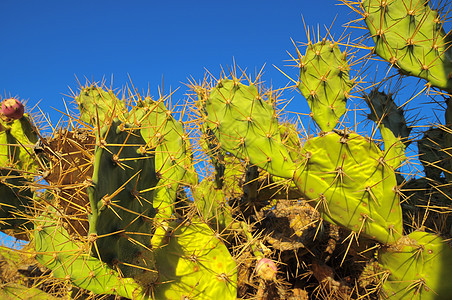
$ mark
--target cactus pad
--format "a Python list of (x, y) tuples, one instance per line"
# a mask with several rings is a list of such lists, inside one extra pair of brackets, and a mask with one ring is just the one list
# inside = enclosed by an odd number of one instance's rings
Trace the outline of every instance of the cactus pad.
[(125, 109), (125, 102), (118, 99), (113, 90), (106, 91), (101, 87), (94, 85), (83, 88), (75, 99), (79, 107), (80, 113), (80, 119), (84, 122), (94, 126), (102, 127), (107, 121), (111, 121), (115, 117), (122, 115)]
[(293, 177), (294, 165), (289, 154), (281, 142), (276, 112), (271, 104), (265, 100), (254, 84), (247, 86), (241, 83), (236, 79), (232, 80), (224, 79), (211, 89), (208, 96), (198, 92), (203, 108), (201, 112), (208, 128), (214, 133), (223, 149), (242, 159), (262, 168), (277, 176), (288, 178)]
[(349, 67), (346, 54), (341, 52), (337, 43), (326, 40), (323, 40), (315, 44), (308, 44), (306, 52), (304, 56), (300, 58), (299, 64), (300, 68), (300, 75), (298, 88), (307, 100), (310, 108), (312, 117), (319, 126), (322, 131), (330, 131), (335, 128), (340, 118), (346, 112), (346, 102), (349, 94), (354, 84), (349, 77)]
[(156, 251), (156, 264), (159, 271), (159, 280), (160, 284), (156, 285), (154, 293), (156, 299), (178, 300), (183, 299), (195, 299), (205, 300), (219, 298), (227, 300), (237, 298), (237, 277), (236, 264), (225, 246), (207, 225), (198, 221), (188, 221), (183, 224), (171, 223), (163, 244)]
[(103, 127), (97, 139), (92, 184), (87, 188), (92, 212), (89, 218), (89, 235), (97, 236), (96, 245), (97, 255), (105, 262), (112, 266), (119, 267), (123, 273), (125, 277), (132, 277), (146, 284), (153, 280), (153, 261), (150, 241), (154, 230), (153, 218), (155, 214), (153, 203), (154, 190), (157, 183), (155, 172), (153, 155), (142, 150), (146, 143), (141, 137), (139, 131), (133, 129), (116, 119), (110, 125)]
[(430, 9), (430, 1), (422, 1), (400, 0), (396, 1), (376, 0), (364, 0), (361, 5), (364, 19), (375, 44), (374, 52), (395, 66), (401, 69), (404, 73), (426, 79), (432, 85), (452, 92), (452, 83), (451, 79), (452, 69), (452, 53), (450, 35), (446, 35), (443, 26), (444, 18), (440, 17), (437, 11)]
[(450, 299), (452, 288), (448, 280), (452, 275), (452, 271), (450, 267), (452, 264), (452, 248), (443, 239), (436, 235), (424, 232), (416, 231), (400, 239), (397, 243), (386, 249), (381, 250), (378, 255), (378, 261), (381, 268), (387, 270), (387, 277), (382, 286), (385, 297), (397, 299), (420, 299), (424, 300), (435, 299)]
[(61, 220), (55, 219), (56, 211), (39, 216), (35, 223), (34, 242), (36, 253), (36, 259), (43, 265), (52, 270), (54, 277), (66, 280), (76, 286), (93, 292), (97, 294), (114, 294), (130, 298), (141, 293), (141, 287), (130, 278), (124, 278), (120, 277), (119, 273), (110, 268), (100, 260), (89, 255), (89, 245), (72, 241), (67, 231), (63, 228)]
[(323, 219), (348, 228), (353, 231), (360, 233), (384, 243), (394, 242), (403, 233), (402, 222), (402, 214), (398, 195), (396, 191), (397, 182), (393, 169), (384, 163), (384, 155), (377, 146), (358, 134), (344, 132), (340, 134), (332, 132), (306, 141), (302, 150), (306, 161), (300, 163), (301, 167), (296, 172), (294, 180), (299, 189), (310, 199), (315, 200), (317, 209), (321, 212)]

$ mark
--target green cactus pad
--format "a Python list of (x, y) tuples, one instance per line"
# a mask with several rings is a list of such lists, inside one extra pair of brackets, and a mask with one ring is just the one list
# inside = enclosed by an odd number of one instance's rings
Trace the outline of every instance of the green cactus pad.
[(296, 173), (294, 180), (299, 189), (310, 199), (315, 200), (317, 209), (321, 212), (324, 219), (384, 243), (391, 243), (398, 239), (403, 233), (402, 222), (402, 213), (396, 188), (397, 184), (395, 174), (392, 168), (384, 163), (383, 154), (377, 146), (363, 137), (355, 133), (342, 132), (341, 134), (331, 132), (306, 141), (302, 150), (305, 159)]
[(112, 266), (119, 267), (125, 277), (132, 277), (145, 284), (153, 281), (153, 261), (150, 241), (154, 230), (153, 218), (155, 214), (153, 203), (154, 190), (157, 183), (154, 164), (154, 156), (142, 150), (146, 144), (140, 135), (139, 131), (133, 129), (116, 119), (109, 126), (105, 126), (100, 132), (96, 145), (92, 185), (87, 188), (92, 212), (89, 216), (90, 235), (97, 235), (96, 250), (100, 259)]
[(310, 108), (312, 117), (319, 126), (322, 131), (330, 131), (335, 128), (340, 118), (346, 112), (346, 102), (350, 92), (354, 84), (350, 79), (349, 72), (349, 67), (346, 54), (341, 52), (337, 43), (332, 42), (328, 40), (324, 40), (314, 44), (308, 44), (305, 55), (299, 60), (300, 74), (298, 88), (307, 100)]
[[(204, 106), (201, 113), (208, 128), (214, 133), (223, 149), (242, 159), (262, 168), (277, 176), (288, 178), (292, 178), (295, 167), (288, 152), (281, 143), (276, 113), (272, 105), (263, 99), (256, 86), (252, 84), (247, 86), (236, 80), (223, 79), (215, 87), (211, 89), (207, 99), (203, 99), (200, 103)], [(205, 97), (198, 92), (200, 98)]]
[(215, 169), (215, 180), (216, 188), (220, 189), (223, 188), (224, 183), (225, 163), (225, 159), (226, 151), (220, 148), (220, 144), (214, 133), (202, 122), (200, 128), (203, 134), (200, 138), (199, 142), (201, 147), (208, 156)]
[(177, 188), (180, 184), (188, 179), (188, 183), (193, 184), (197, 183), (196, 173), (193, 167), (192, 154), (188, 137), (185, 133), (182, 123), (178, 122), (172, 115), (171, 111), (166, 108), (163, 101), (154, 101), (149, 98), (147, 98), (137, 104), (127, 117), (127, 121), (140, 130), (141, 135), (146, 143), (146, 150), (151, 150), (155, 155), (155, 169), (159, 179), (158, 187), (167, 189), (168, 195), (161, 197), (163, 192), (158, 193), (154, 199), (154, 207), (159, 209), (159, 218), (167, 218), (171, 217), (173, 211)]
[(209, 225), (213, 230), (221, 234), (231, 225), (233, 221), (232, 208), (228, 205), (226, 196), (221, 189), (216, 189), (214, 185), (214, 181), (211, 181), (210, 178), (205, 178), (201, 183), (194, 187), (193, 192), (194, 203), (199, 213), (202, 217)]
[(378, 261), (381, 268), (387, 270), (386, 277), (382, 285), (383, 297), (393, 299), (416, 299), (429, 300), (450, 299), (452, 294), (452, 286), (448, 278), (452, 278), (452, 251), (451, 246), (440, 237), (429, 233), (416, 231), (402, 238), (395, 244), (388, 248), (384, 248), (378, 252)]
[(21, 239), (26, 238), (25, 231), (27, 229), (31, 229), (33, 224), (28, 220), (29, 213), (29, 209), (33, 206), (32, 193), (30, 190), (30, 182), (17, 172), (0, 169), (0, 230), (5, 231)]
[(34, 161), (34, 153), (33, 148), (38, 140), (38, 137), (36, 133), (35, 128), (32, 124), (27, 114), (23, 114), (22, 118), (13, 121), (5, 122), (0, 119), (0, 166), (3, 167), (5, 166), (32, 173), (38, 168), (38, 164)]
[(24, 285), (14, 283), (10, 283), (1, 287), (0, 288), (0, 299), (5, 300), (29, 299), (38, 300), (60, 300), (63, 298), (53, 296), (37, 288), (33, 287), (28, 287)]
[(205, 224), (196, 220), (182, 224), (172, 223), (167, 231), (163, 244), (155, 250), (156, 263), (159, 273), (159, 283), (155, 286), (154, 295), (155, 299), (179, 300), (184, 299), (208, 300), (215, 299), (237, 299), (237, 266), (224, 244), (218, 239), (213, 231)]
[(365, 95), (365, 99), (371, 111), (368, 117), (375, 122), (378, 126), (384, 142), (386, 155), (385, 160), (389, 164), (395, 169), (406, 160), (405, 154), (405, 150), (409, 143), (409, 136), (411, 129), (407, 125), (404, 115), (404, 111), (396, 105), (391, 94), (384, 93), (377, 90), (373, 90), (369, 94)]
[(294, 124), (287, 122), (279, 124), (279, 128), (282, 142), (285, 146), (288, 151), (291, 158), (294, 162), (298, 161), (301, 157), (300, 158), (299, 152), (301, 149), (303, 144), (299, 136), (298, 130)]
[(435, 180), (439, 182), (441, 181), (441, 174), (443, 174), (447, 177), (448, 172), (444, 170), (449, 170), (450, 158), (448, 154), (447, 155), (446, 138), (447, 134), (444, 129), (432, 127), (425, 131), (422, 138), (417, 142), (419, 153), (419, 159), (423, 165), (425, 174), (427, 178)]
[(361, 5), (362, 13), (367, 26), (375, 44), (374, 52), (395, 66), (401, 69), (404, 73), (426, 79), (432, 85), (452, 92), (452, 53), (450, 35), (446, 35), (443, 26), (444, 18), (440, 17), (436, 11), (431, 9), (428, 1), (399, 0), (395, 1), (371, 0), (364, 0)]
[(129, 298), (138, 295), (142, 292), (140, 286), (130, 278), (123, 278), (114, 270), (110, 268), (102, 261), (89, 255), (90, 246), (87, 244), (72, 241), (67, 231), (64, 229), (62, 221), (56, 217), (57, 213), (52, 209), (50, 209), (51, 213), (42, 214), (35, 222), (34, 241), (37, 261), (52, 271), (53, 277), (66, 280), (76, 286), (91, 291), (96, 294), (114, 294)]
[(376, 90), (372, 90), (369, 94), (365, 95), (365, 99), (369, 107), (371, 112), (368, 117), (376, 123), (377, 125), (384, 124), (386, 128), (390, 129), (393, 132), (394, 136), (403, 140), (407, 140), (412, 129), (408, 127), (404, 115), (404, 111), (395, 104), (392, 94), (387, 94), (383, 92)]
[(81, 90), (79, 95), (75, 97), (75, 99), (79, 107), (80, 113), (80, 119), (84, 122), (94, 126), (102, 127), (106, 122), (111, 121), (116, 117), (122, 116), (125, 111), (125, 102), (118, 99), (114, 91), (110, 90), (106, 91), (101, 87), (92, 84), (91, 86), (85, 87)]

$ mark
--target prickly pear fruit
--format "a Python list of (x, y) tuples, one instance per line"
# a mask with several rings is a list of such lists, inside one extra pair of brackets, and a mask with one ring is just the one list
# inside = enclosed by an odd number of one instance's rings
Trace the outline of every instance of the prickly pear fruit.
[(271, 260), (267, 258), (261, 258), (257, 263), (255, 268), (256, 274), (266, 281), (270, 281), (276, 278), (276, 274), (278, 271), (276, 264)]
[(2, 114), (7, 118), (17, 120), (15, 119), (20, 119), (24, 114), (24, 106), (18, 99), (12, 98), (8, 98), (10, 99), (6, 99), (2, 102), (1, 109), (1, 114)]

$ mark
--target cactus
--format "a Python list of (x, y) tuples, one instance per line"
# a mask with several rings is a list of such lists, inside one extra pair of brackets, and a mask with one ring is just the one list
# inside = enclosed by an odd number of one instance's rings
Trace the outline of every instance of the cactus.
[(146, 143), (145, 149), (152, 149), (155, 154), (155, 169), (159, 178), (158, 189), (165, 189), (155, 194), (154, 200), (154, 207), (158, 209), (159, 214), (158, 218), (163, 220), (171, 217), (174, 209), (174, 203), (178, 186), (184, 181), (190, 184), (196, 184), (198, 180), (192, 165), (192, 156), (190, 148), (190, 143), (181, 123), (175, 120), (170, 111), (165, 106), (163, 99), (157, 101), (147, 98), (141, 99), (131, 112), (127, 115), (127, 121), (140, 129), (140, 133)]
[(398, 195), (395, 188), (397, 184), (394, 172), (384, 161), (384, 155), (376, 145), (363, 137), (354, 133), (345, 133), (340, 134), (332, 132), (307, 140), (302, 150), (305, 160), (302, 167), (297, 170), (294, 180), (299, 189), (311, 199), (315, 199), (317, 207), (325, 220), (344, 226), (351, 230), (360, 233), (384, 243), (393, 242), (399, 238), (403, 232), (401, 209)]
[[(84, 89), (76, 99), (81, 109), (81, 120), (96, 128), (93, 133), (90, 128), (74, 128), (72, 123), (67, 129), (61, 129), (50, 139), (43, 139), (40, 150), (44, 155), (46, 163), (38, 166), (45, 169), (45, 179), (49, 182), (48, 191), (41, 196), (32, 194), (30, 187), (32, 183), (15, 170), (2, 169), (2, 192), (6, 201), (2, 208), (5, 213), (1, 221), (14, 223), (2, 223), (2, 230), (22, 228), (33, 241), (37, 260), (52, 271), (53, 277), (95, 294), (111, 294), (127, 297), (151, 297), (154, 287), (157, 294), (166, 294), (167, 278), (178, 275), (166, 272), (168, 249), (176, 256), (189, 256), (181, 247), (191, 249), (189, 243), (193, 237), (198, 238), (204, 246), (208, 245), (208, 252), (199, 251), (202, 259), (218, 259), (219, 265), (227, 266), (227, 271), (218, 274), (219, 286), (211, 291), (204, 288), (211, 284), (210, 274), (221, 269), (216, 264), (202, 265), (199, 273), (185, 275), (179, 286), (179, 291), (190, 293), (183, 284), (188, 283), (193, 285), (202, 279), (205, 287), (197, 291), (199, 297), (206, 299), (226, 289), (231, 298), (235, 295), (236, 267), (224, 245), (206, 225), (199, 223), (190, 225), (188, 230), (178, 230), (171, 220), (180, 183), (197, 184), (197, 177), (192, 173), (190, 145), (184, 135), (182, 125), (173, 118), (162, 102), (157, 102), (147, 99), (137, 105), (129, 112), (125, 110), (128, 104), (117, 99), (112, 92), (93, 85)], [(20, 119), (2, 123), (6, 138), (11, 130), (22, 140), (28, 134), (21, 126)], [(3, 148), (10, 166), (25, 168), (23, 161), (34, 157), (33, 153), (16, 159), (7, 151), (13, 145), (6, 140)], [(169, 230), (173, 230), (178, 234), (166, 245)], [(156, 218), (157, 209), (161, 209), (162, 202), (172, 208), (168, 211), (161, 210)], [(93, 168), (81, 166), (79, 162), (93, 162)], [(25, 216), (38, 214), (31, 223)], [(186, 266), (179, 263), (175, 269), (184, 270)], [(88, 222), (88, 229), (83, 222), (84, 217)], [(27, 174), (32, 174), (33, 169), (28, 168)], [(72, 192), (76, 197), (66, 197)], [(34, 230), (27, 226), (34, 223)], [(169, 264), (176, 261), (171, 258)]]
[[(351, 133), (327, 133), (322, 136), (306, 141), (302, 149), (304, 160), (300, 162), (297, 171), (287, 149), (281, 142), (279, 130), (272, 132), (273, 128), (279, 129), (277, 122), (274, 118), (275, 112), (267, 102), (253, 104), (259, 94), (253, 86), (248, 87), (234, 80), (222, 80), (208, 93), (200, 93), (198, 88), (198, 98), (207, 94), (205, 123), (214, 131), (223, 149), (264, 169), (273, 175), (293, 179), (300, 191), (310, 199), (316, 201), (316, 206), (322, 213), (325, 219), (376, 239), (384, 243), (396, 241), (403, 232), (401, 211), (398, 196), (395, 191), (396, 183), (394, 171), (385, 165), (383, 153), (374, 145), (358, 135)], [(237, 129), (227, 132), (228, 125), (234, 119), (246, 124), (243, 129)], [(265, 112), (259, 111), (260, 107), (266, 107)], [(244, 108), (249, 101), (249, 109)], [(246, 93), (237, 91), (249, 91), (253, 91)], [(278, 170), (275, 166), (281, 166)]]
[(153, 194), (157, 181), (155, 170), (154, 156), (144, 150), (146, 143), (141, 137), (138, 131), (116, 119), (111, 124), (103, 127), (98, 138), (97, 136), (92, 183), (87, 189), (91, 206), (91, 213), (89, 217), (89, 236), (96, 237), (96, 255), (111, 266), (118, 267), (126, 277), (133, 277), (142, 282), (152, 281), (155, 274), (150, 241), (154, 230), (153, 219), (155, 212), (153, 205)]
[(21, 239), (29, 239), (25, 233), (26, 231), (32, 229), (32, 224), (27, 218), (33, 205), (33, 194), (28, 186), (28, 181), (16, 171), (6, 170), (0, 169), (0, 226), (0, 230), (5, 232), (5, 231), (14, 236)]
[(202, 88), (197, 90), (203, 110), (204, 123), (215, 135), (223, 149), (242, 159), (248, 160), (253, 164), (269, 170), (276, 176), (291, 178), (294, 166), (287, 151), (281, 144), (277, 116), (271, 104), (264, 100), (264, 95), (260, 94), (254, 84), (247, 86), (241, 83), (236, 79), (225, 79), (219, 81), (217, 85), (210, 90), (207, 99), (202, 98), (208, 93), (201, 93)]
[(115, 117), (121, 116), (124, 111), (125, 113), (125, 102), (118, 99), (113, 90), (106, 91), (96, 85), (91, 85), (89, 86), (85, 86), (75, 98), (80, 111), (80, 120), (93, 126), (102, 127), (106, 122), (110, 121)]
[(236, 265), (227, 249), (208, 226), (196, 219), (191, 219), (182, 224), (171, 223), (161, 244), (157, 246), (155, 254), (160, 277), (153, 293), (156, 299), (166, 299), (170, 300), (185, 299), (211, 299), (218, 297), (225, 299), (236, 299), (236, 277)]
[(401, 69), (405, 74), (419, 77), (427, 80), (430, 86), (437, 87), (450, 92), (452, 88), (451, 76), (452, 68), (450, 35), (445, 33), (443, 26), (443, 20), (436, 11), (430, 8), (430, 1), (414, 1), (400, 0), (394, 1), (372, 0), (365, 0), (360, 5), (363, 18), (375, 44), (374, 52), (394, 66)]
[(441, 175), (444, 174), (444, 177), (451, 177), (448, 171), (449, 163), (449, 157), (444, 149), (446, 148), (445, 138), (446, 134), (441, 128), (436, 128), (432, 127), (425, 131), (422, 138), (418, 142), (418, 149), (420, 157), (419, 158), (424, 167), (424, 170), (426, 177), (435, 180), (439, 182), (441, 181)]
[(130, 278), (122, 278), (119, 273), (110, 268), (100, 260), (89, 255), (89, 246), (71, 241), (69, 235), (62, 225), (61, 221), (55, 220), (55, 213), (50, 209), (48, 214), (44, 214), (35, 223), (34, 239), (35, 249), (37, 253), (36, 259), (43, 265), (52, 270), (53, 277), (67, 281), (78, 287), (89, 290), (97, 294), (114, 294), (129, 298), (142, 292), (140, 286)]
[(30, 174), (35, 172), (39, 167), (34, 155), (34, 145), (38, 142), (38, 137), (36, 133), (35, 127), (32, 123), (28, 114), (24, 114), (20, 119), (10, 119), (5, 121), (0, 118), (0, 165), (20, 170), (25, 172), (24, 174), (29, 176)]
[(382, 276), (384, 279), (382, 288), (385, 297), (401, 299), (449, 299), (451, 290), (450, 284), (443, 278), (449, 278), (452, 274), (451, 270), (447, 266), (452, 265), (452, 250), (449, 244), (441, 238), (433, 234), (423, 232), (415, 231), (410, 234), (402, 238), (393, 245), (379, 251), (378, 256), (379, 265), (384, 271)]
[[(205, 78), (202, 84), (192, 84), (193, 102), (188, 104), (190, 115), (184, 116), (166, 103), (166, 96), (156, 100), (136, 94), (116, 92), (97, 84), (86, 84), (75, 98), (80, 111), (48, 136), (35, 126), (30, 115), (20, 113), (23, 107), (12, 99), (5, 100), (0, 123), (0, 229), (8, 234), (31, 241), (25, 250), (11, 250), (37, 260), (39, 275), (9, 276), (0, 276), (0, 296), (21, 293), (27, 296), (153, 299), (303, 299), (307, 297), (329, 299), (421, 299), (446, 299), (450, 293), (446, 278), (451, 275), (444, 266), (451, 263), (451, 248), (443, 241), (451, 236), (449, 155), (450, 123), (427, 132), (417, 145), (426, 176), (402, 173), (403, 168), (414, 169), (405, 152), (414, 136), (406, 123), (403, 107), (397, 107), (393, 94), (380, 91), (381, 83), (367, 83), (360, 72), (351, 80), (352, 66), (362, 64), (361, 71), (367, 68), (367, 59), (354, 60), (355, 54), (369, 47), (349, 44), (343, 52), (344, 39), (336, 41), (329, 32), (325, 37), (305, 43), (306, 51), (295, 59), (299, 73), (293, 89), (299, 89), (309, 103), (311, 117), (321, 130), (302, 131), (303, 124), (291, 122), (279, 107), (279, 93), (263, 87), (259, 77), (253, 81), (247, 76), (222, 75), (220, 80)], [(429, 6), (429, 2), (398, 0), (387, 1), (367, 0), (358, 3), (342, 0), (361, 14), (376, 45), (373, 51), (404, 72), (428, 80), (430, 85), (450, 92), (449, 37), (441, 27), (442, 20)], [(359, 92), (371, 111), (367, 117), (376, 123), (383, 142), (369, 137), (350, 127), (348, 97)], [(0, 265), (9, 264), (8, 258), (0, 256)], [(446, 123), (451, 120), (450, 105), (446, 113)]]
[(346, 112), (346, 102), (354, 83), (349, 77), (349, 65), (347, 59), (347, 54), (341, 52), (337, 43), (325, 39), (315, 44), (309, 43), (304, 57), (298, 51), (300, 74), (298, 88), (307, 100), (311, 111), (311, 115), (322, 131), (330, 131), (335, 128), (340, 118)]
[(208, 180), (210, 178), (206, 178), (198, 185), (194, 189), (194, 202), (200, 215), (210, 226), (213, 230), (225, 236), (228, 235), (224, 232), (229, 230), (229, 228), (233, 222), (233, 209), (226, 203), (227, 199), (221, 189), (216, 189), (214, 185), (214, 181)]
[(409, 143), (409, 135), (411, 130), (406, 123), (403, 110), (395, 105), (394, 100), (391, 94), (386, 94), (377, 90), (373, 90), (368, 94), (364, 96), (364, 97), (371, 111), (368, 117), (376, 123), (382, 136), (385, 146), (385, 161), (395, 169), (399, 167), (406, 159), (405, 154), (405, 150)]

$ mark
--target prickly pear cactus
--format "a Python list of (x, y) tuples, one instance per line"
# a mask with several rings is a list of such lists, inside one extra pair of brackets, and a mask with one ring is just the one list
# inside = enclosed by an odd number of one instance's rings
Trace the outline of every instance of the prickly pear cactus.
[(377, 125), (383, 138), (385, 149), (385, 161), (395, 169), (399, 167), (406, 159), (405, 154), (405, 150), (409, 142), (409, 137), (411, 130), (407, 125), (404, 115), (404, 111), (396, 105), (391, 94), (387, 94), (374, 89), (364, 97), (371, 111), (368, 118), (374, 121)]
[(16, 171), (0, 169), (0, 230), (5, 231), (17, 238), (24, 239), (28, 239), (27, 235), (25, 234), (26, 230), (30, 229), (33, 227), (28, 218), (29, 215), (33, 206), (33, 202), (32, 200), (33, 194), (28, 186), (29, 182)]
[(36, 259), (44, 266), (52, 270), (54, 277), (67, 281), (76, 286), (90, 291), (96, 294), (113, 294), (131, 298), (138, 295), (143, 292), (141, 288), (132, 278), (124, 278), (116, 271), (110, 268), (102, 261), (90, 255), (92, 244), (72, 241), (67, 231), (63, 228), (61, 219), (55, 219), (56, 211), (54, 211), (44, 215), (35, 221), (34, 242), (36, 253)]
[(119, 268), (125, 277), (133, 277), (137, 280), (149, 284), (153, 281), (156, 273), (153, 266), (153, 260), (150, 241), (154, 230), (153, 218), (155, 214), (153, 203), (154, 188), (157, 184), (155, 170), (154, 155), (143, 150), (146, 143), (141, 137), (138, 131), (116, 119), (111, 124), (103, 127), (97, 138), (92, 183), (87, 189), (91, 206), (91, 215), (89, 215), (89, 236), (95, 239), (95, 255), (114, 268)]
[(128, 114), (126, 118), (128, 122), (139, 128), (142, 137), (146, 143), (145, 147), (146, 151), (152, 151), (155, 155), (155, 165), (156, 175), (159, 180), (158, 185), (158, 189), (165, 189), (156, 193), (154, 200), (154, 207), (158, 210), (159, 218), (163, 220), (171, 217), (174, 209), (174, 203), (178, 186), (184, 182), (191, 184), (196, 184), (198, 180), (193, 165), (191, 148), (188, 137), (184, 131), (183, 125), (174, 118), (171, 111), (167, 109), (163, 100), (155, 101), (148, 97), (139, 101), (132, 111)]
[(307, 100), (311, 111), (311, 115), (322, 131), (330, 131), (335, 128), (341, 116), (345, 113), (347, 99), (354, 84), (349, 75), (349, 68), (346, 52), (342, 53), (337, 43), (325, 39), (315, 44), (308, 44), (305, 55), (299, 57), (300, 74), (298, 88)]
[(125, 109), (125, 102), (118, 99), (114, 91), (110, 90), (107, 91), (96, 85), (91, 85), (83, 88), (75, 98), (80, 110), (80, 120), (93, 126), (102, 127), (106, 122), (111, 121), (115, 117), (121, 116)]
[(39, 166), (34, 156), (34, 152), (33, 148), (38, 140), (35, 127), (32, 123), (28, 114), (24, 114), (20, 119), (10, 119), (4, 120), (0, 117), (0, 166), (12, 168), (24, 171), (29, 175), (37, 170)]
[(340, 225), (384, 243), (395, 242), (403, 233), (401, 207), (396, 189), (397, 185), (395, 174), (391, 167), (385, 164), (384, 155), (378, 147), (372, 142), (358, 134), (344, 131), (336, 133), (332, 132), (307, 140), (304, 145), (302, 151), (305, 160), (297, 171), (294, 180), (299, 189), (310, 199), (316, 199), (316, 207), (327, 221)]
[(223, 149), (230, 152), (236, 156), (262, 168), (277, 176), (291, 178), (295, 167), (288, 152), (281, 144), (277, 116), (271, 103), (267, 102), (254, 84), (247, 86), (241, 83), (236, 79), (223, 79), (207, 93), (198, 93), (203, 109), (202, 113), (206, 126), (214, 133)]
[(237, 299), (237, 275), (236, 264), (227, 249), (218, 237), (206, 224), (194, 219), (181, 224), (171, 223), (161, 244), (156, 246), (155, 254), (159, 273), (159, 281), (153, 292), (155, 299), (177, 300), (182, 299), (214, 299), (218, 297), (222, 299)]
[(396, 67), (401, 69), (404, 73), (426, 79), (430, 85), (452, 92), (451, 74), (452, 70), (452, 53), (450, 35), (446, 35), (443, 25), (444, 19), (439, 16), (437, 11), (430, 8), (431, 1), (394, 0), (390, 1), (382, 0), (364, 0), (361, 4), (361, 13), (375, 44), (374, 52)]
[(380, 250), (378, 254), (379, 266), (387, 272), (382, 275), (383, 279), (382, 291), (384, 298), (397, 299), (449, 299), (452, 292), (452, 288), (448, 281), (443, 279), (452, 277), (452, 271), (450, 267), (452, 264), (452, 250), (450, 245), (440, 237), (436, 235), (424, 232), (415, 231), (408, 235), (403, 237), (393, 245), (387, 248)]

